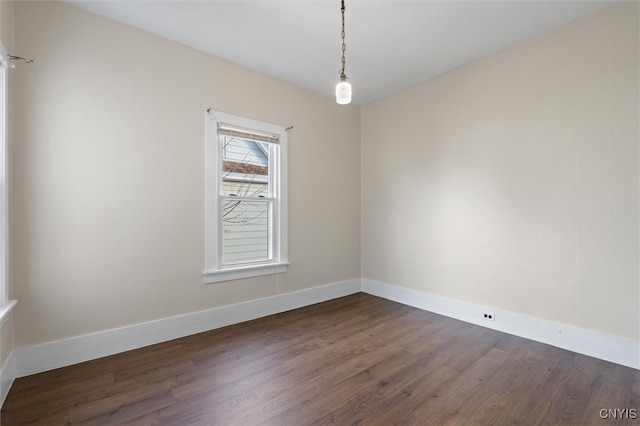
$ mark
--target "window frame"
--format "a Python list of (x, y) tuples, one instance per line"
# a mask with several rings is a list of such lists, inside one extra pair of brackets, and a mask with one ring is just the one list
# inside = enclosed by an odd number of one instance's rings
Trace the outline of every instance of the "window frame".
[[(202, 276), (205, 284), (286, 272), (289, 265), (287, 247), (287, 134), (284, 127), (209, 109), (206, 113), (205, 180), (205, 266)], [(240, 262), (223, 264), (222, 209), (224, 196), (219, 191), (223, 178), (222, 164), (223, 160), (223, 149), (219, 141), (218, 123), (222, 123), (244, 129), (248, 129), (263, 133), (277, 134), (279, 138), (278, 147), (270, 146), (269, 164), (270, 170), (268, 179), (272, 195), (270, 199), (271, 209), (268, 243), (268, 250), (272, 259), (261, 261)]]
[(7, 210), (7, 197), (6, 154), (8, 115), (8, 69), (4, 66), (0, 66), (0, 85), (2, 85), (2, 91), (0, 94), (0, 125), (1, 129), (0, 142), (0, 236), (0, 286), (1, 290), (0, 299), (0, 306), (5, 304), (9, 301), (7, 283)]
[(4, 324), (17, 301), (9, 299), (8, 270), (8, 185), (7, 162), (7, 148), (9, 133), (9, 75), (8, 70), (10, 65), (9, 56), (3, 43), (0, 40), (0, 83), (1, 87), (0, 96), (0, 326)]

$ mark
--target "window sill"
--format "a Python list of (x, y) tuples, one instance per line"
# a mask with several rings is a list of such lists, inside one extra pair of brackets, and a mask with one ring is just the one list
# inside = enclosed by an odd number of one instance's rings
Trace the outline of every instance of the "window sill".
[(17, 304), (17, 300), (13, 299), (15, 300), (10, 300), (0, 306), (0, 326), (4, 324), (8, 318), (9, 314), (15, 306)]
[(203, 282), (206, 284), (218, 282), (234, 280), (252, 277), (282, 273), (286, 272), (290, 262), (281, 262), (277, 263), (274, 263), (258, 265), (245, 266), (208, 271), (203, 272)]

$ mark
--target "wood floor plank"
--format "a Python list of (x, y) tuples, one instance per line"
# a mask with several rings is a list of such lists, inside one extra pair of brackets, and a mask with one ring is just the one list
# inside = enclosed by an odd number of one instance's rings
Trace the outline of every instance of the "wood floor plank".
[(444, 424), (459, 413), (467, 405), (479, 406), (477, 399), (485, 396), (486, 383), (491, 376), (501, 368), (511, 355), (498, 349), (492, 349), (484, 355), (478, 359), (467, 369), (455, 377), (452, 381), (445, 383), (436, 389), (427, 403), (420, 401), (404, 413), (396, 412), (390, 414), (389, 421), (395, 423), (399, 419), (401, 423), (412, 424)]
[(600, 418), (601, 409), (640, 409), (640, 371), (537, 343), (360, 293), (307, 307), (16, 380), (0, 412), (2, 425), (122, 424), (127, 425), (330, 425), (416, 425), (481, 426), (514, 424), (529, 425), (638, 425), (638, 418)]
[[(438, 388), (444, 383), (453, 380), (459, 373), (445, 366), (435, 363), (431, 365), (423, 359), (419, 359), (412, 365), (415, 369), (412, 376), (402, 376), (397, 382), (390, 378), (384, 378), (379, 384), (377, 392), (362, 392), (356, 397), (314, 422), (314, 424), (343, 424), (347, 423), (360, 424), (385, 424), (387, 418), (394, 418), (398, 415), (393, 412), (405, 413), (417, 405), (419, 400), (423, 402), (432, 398)], [(427, 355), (424, 357), (434, 360), (433, 356)]]
[[(533, 420), (529, 418), (529, 413), (538, 413), (536, 403), (545, 396), (543, 387), (552, 371), (553, 366), (557, 363), (555, 359), (547, 358), (534, 358), (530, 356), (523, 355), (521, 350), (516, 353), (512, 362), (507, 363), (488, 380), (487, 387), (496, 390), (495, 393), (484, 392), (486, 398), (481, 405), (475, 407), (465, 406), (462, 411), (477, 423), (482, 424), (494, 424), (498, 425), (507, 423), (532, 424)], [(523, 398), (522, 395), (531, 395), (527, 398)]]

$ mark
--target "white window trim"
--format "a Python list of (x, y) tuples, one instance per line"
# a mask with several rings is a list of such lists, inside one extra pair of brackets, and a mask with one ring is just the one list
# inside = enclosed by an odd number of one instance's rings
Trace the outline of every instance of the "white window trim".
[(16, 300), (9, 300), (8, 277), (8, 187), (7, 160), (8, 122), (8, 63), (8, 54), (4, 44), (0, 41), (0, 84), (2, 84), (2, 96), (0, 96), (0, 168), (0, 213), (0, 327), (5, 321), (17, 302)]
[(0, 99), (0, 117), (2, 130), (0, 137), (0, 220), (0, 284), (1, 290), (0, 301), (0, 305), (5, 305), (8, 301), (8, 289), (6, 277), (7, 263), (7, 200), (8, 202), (7, 191), (6, 154), (8, 115), (8, 98), (7, 94), (8, 88), (8, 69), (5, 67), (0, 67), (0, 84), (2, 84), (2, 99)]
[[(208, 110), (206, 114), (205, 191), (205, 268), (203, 272), (203, 280), (204, 284), (286, 272), (289, 264), (287, 246), (288, 237), (287, 232), (287, 134), (284, 127), (279, 126), (212, 110)], [(280, 154), (274, 165), (279, 176), (279, 185), (275, 188), (278, 213), (273, 229), (275, 237), (273, 260), (265, 262), (258, 262), (233, 265), (221, 265), (221, 245), (219, 237), (219, 227), (218, 184), (221, 177), (219, 170), (220, 155), (217, 126), (219, 122), (225, 123), (243, 128), (256, 130), (280, 135), (279, 146)]]

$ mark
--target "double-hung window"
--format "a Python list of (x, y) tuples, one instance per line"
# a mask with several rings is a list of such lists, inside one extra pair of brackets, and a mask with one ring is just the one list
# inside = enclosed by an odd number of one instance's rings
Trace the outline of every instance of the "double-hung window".
[(285, 272), (287, 263), (286, 149), (287, 137), (285, 129), (279, 126), (211, 110), (207, 112), (206, 169), (205, 269), (202, 280), (207, 283)]

